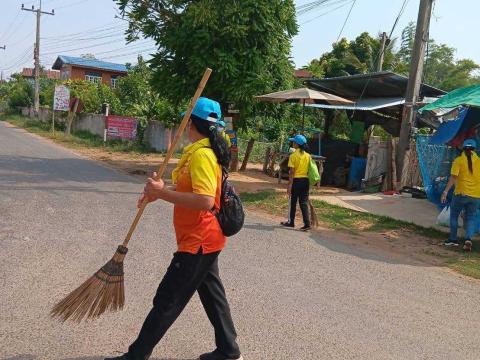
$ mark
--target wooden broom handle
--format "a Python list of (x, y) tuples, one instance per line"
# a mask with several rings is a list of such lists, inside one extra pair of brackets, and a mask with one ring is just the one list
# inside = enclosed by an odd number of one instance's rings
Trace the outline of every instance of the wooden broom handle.
[[(179, 127), (172, 144), (168, 150), (165, 158), (159, 169), (155, 180), (158, 180), (162, 178), (167, 168), (169, 161), (174, 153), (175, 149), (179, 142), (187, 125), (194, 107), (197, 101), (201, 95), (210, 76), (212, 72), (211, 68), (207, 68), (192, 99), (186, 112)], [(138, 210), (135, 218), (126, 236), (122, 246), (127, 247), (132, 235), (135, 230), (138, 223), (148, 203), (147, 199), (145, 199)]]

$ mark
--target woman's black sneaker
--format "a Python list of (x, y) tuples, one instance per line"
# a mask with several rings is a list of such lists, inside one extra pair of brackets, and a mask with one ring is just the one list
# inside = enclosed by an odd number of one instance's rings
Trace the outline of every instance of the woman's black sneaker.
[(452, 246), (457, 247), (459, 244), (457, 240), (451, 240), (449, 239), (445, 241), (444, 245), (447, 246), (451, 247)]
[(199, 360), (243, 360), (243, 358), (240, 354), (238, 357), (228, 357), (223, 354), (217, 350), (214, 351), (209, 353), (207, 353), (200, 355)]
[(294, 228), (294, 224), (291, 224), (291, 223), (287, 221), (288, 222), (281, 222), (280, 224), (285, 227)]
[(310, 230), (311, 228), (311, 226), (304, 226), (300, 228), (301, 231), (305, 231), (306, 232)]

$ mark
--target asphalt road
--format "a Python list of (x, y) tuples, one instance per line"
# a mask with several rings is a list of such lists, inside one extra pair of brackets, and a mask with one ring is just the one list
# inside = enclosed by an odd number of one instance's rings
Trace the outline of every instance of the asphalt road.
[[(122, 174), (0, 122), (0, 359), (17, 360), (57, 359), (66, 360), (97, 360), (124, 350), (135, 337), (150, 306), (153, 295), (175, 249), (170, 205), (157, 203), (149, 207), (132, 241), (126, 260), (126, 308), (121, 312), (107, 315), (96, 321), (78, 325), (51, 320), (48, 314), (53, 304), (88, 277), (109, 259), (128, 228), (135, 211), (135, 202), (142, 185), (134, 178)], [(280, 228), (270, 221), (250, 212), (245, 228), (239, 236), (231, 239), (220, 260), (221, 271), (231, 305), (245, 359), (269, 360), (278, 359), (480, 359), (480, 282), (468, 279), (439, 268), (414, 265), (360, 251), (325, 238)], [(196, 295), (153, 354), (155, 360), (187, 360), (213, 348), (213, 332)]]

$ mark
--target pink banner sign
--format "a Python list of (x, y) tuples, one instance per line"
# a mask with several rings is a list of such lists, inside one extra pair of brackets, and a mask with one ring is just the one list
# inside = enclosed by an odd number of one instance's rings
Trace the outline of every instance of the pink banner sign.
[(107, 125), (107, 136), (111, 138), (116, 138), (132, 140), (136, 140), (137, 128), (137, 120), (133, 118), (121, 116), (110, 115), (106, 117)]

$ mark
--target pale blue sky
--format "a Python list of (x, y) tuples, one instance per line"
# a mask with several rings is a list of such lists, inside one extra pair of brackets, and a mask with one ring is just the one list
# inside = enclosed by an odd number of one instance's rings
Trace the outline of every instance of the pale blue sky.
[[(58, 54), (77, 55), (84, 53), (94, 53), (98, 58), (114, 62), (134, 62), (139, 51), (146, 55), (151, 51), (152, 45), (150, 41), (142, 41), (126, 46), (121, 33), (126, 22), (114, 18), (117, 10), (113, 0), (43, 0), (43, 10), (48, 11), (55, 8), (55, 16), (42, 16), (41, 63), (49, 69)], [(477, 18), (480, 11), (480, 0), (436, 0), (434, 12), (431, 23), (431, 37), (438, 42), (445, 43), (458, 49), (456, 58), (471, 58), (480, 64), (480, 47), (476, 42), (476, 32)], [(33, 65), (33, 46), (35, 30), (35, 14), (30, 12), (20, 11), (22, 0), (0, 0), (1, 5), (0, 18), (0, 46), (7, 45), (6, 51), (0, 49), (0, 70), (4, 70), (4, 76)], [(351, 5), (348, 1), (344, 0), (345, 5), (335, 10), (338, 5), (324, 6), (298, 17), (299, 33), (294, 39), (292, 46), (292, 57), (297, 67), (301, 67), (331, 48), (331, 44), (336, 41)], [(389, 32), (404, 0), (357, 0), (341, 37), (352, 39), (365, 30), (374, 35), (381, 31)], [(403, 27), (410, 21), (416, 21), (419, 0), (408, 0), (407, 7), (394, 32), (394, 37), (399, 35)], [(25, 0), (25, 6), (30, 8), (32, 4), (38, 6), (39, 0)], [(296, 6), (312, 2), (314, 0), (296, 0)]]

